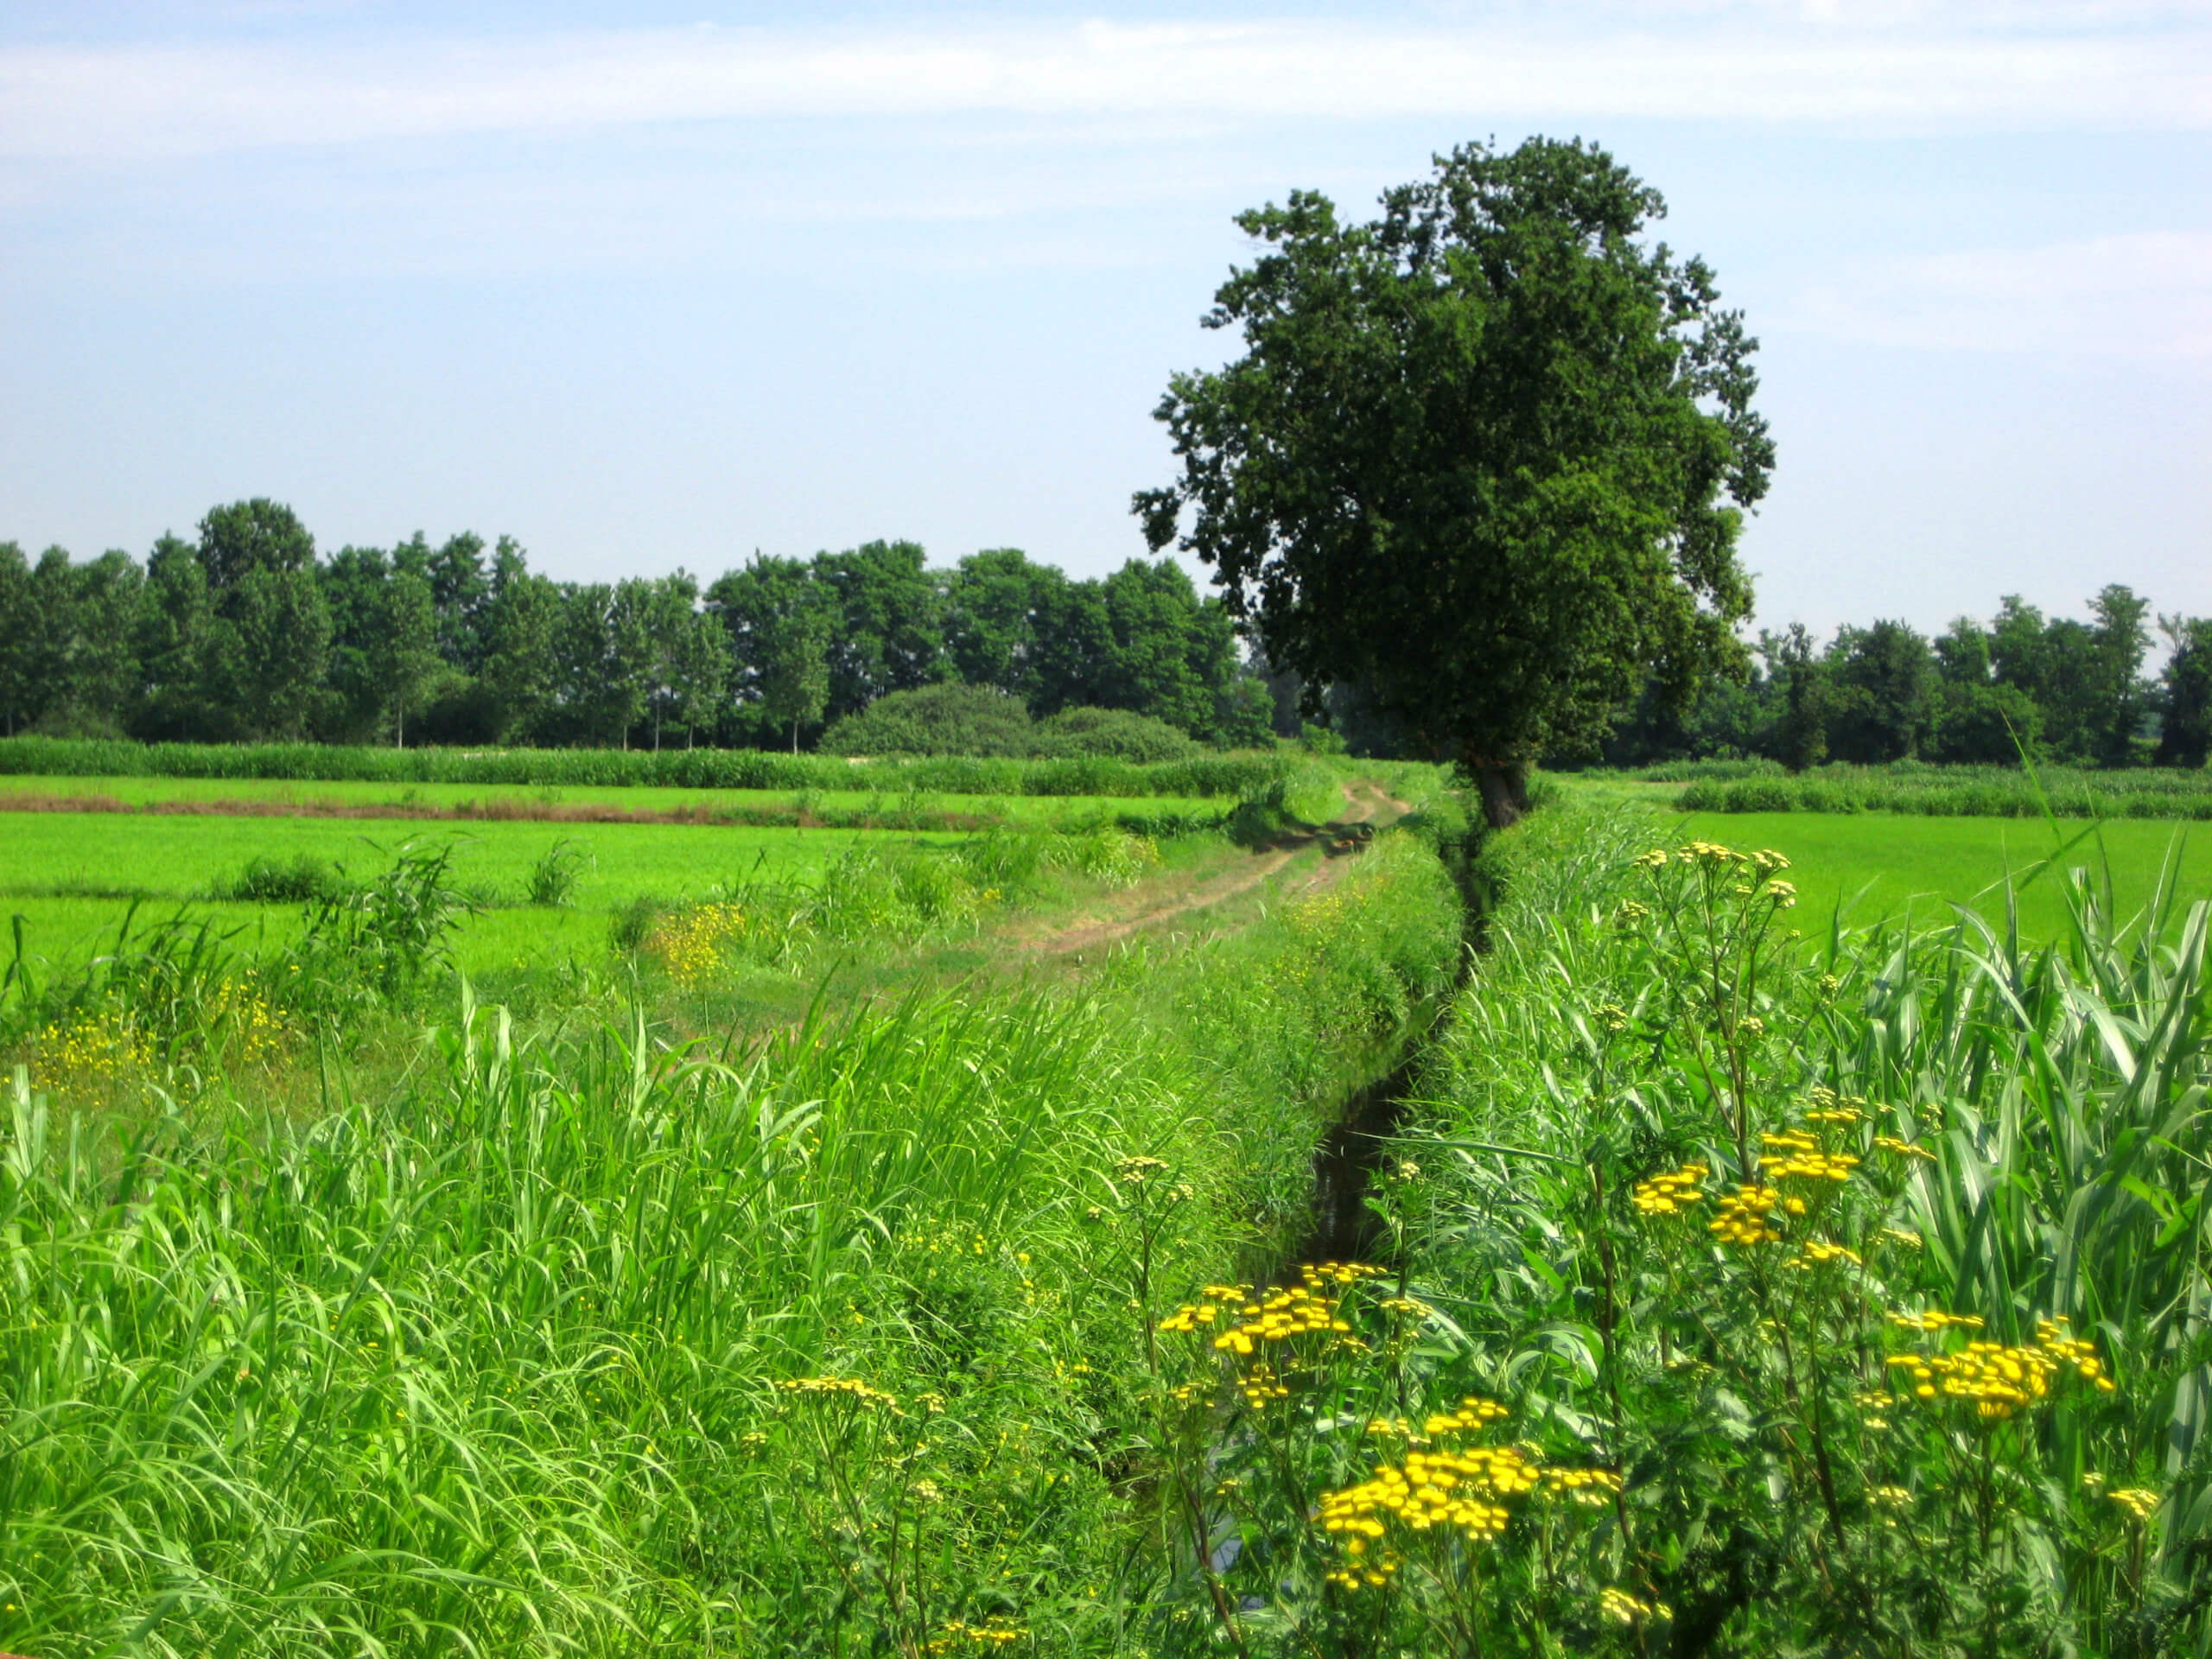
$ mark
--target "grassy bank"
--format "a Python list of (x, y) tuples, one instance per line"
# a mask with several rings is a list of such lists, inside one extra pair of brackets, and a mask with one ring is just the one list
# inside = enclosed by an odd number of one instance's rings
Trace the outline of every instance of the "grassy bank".
[(0, 1180), (0, 1646), (39, 1655), (286, 1653), (1128, 1652), (1205, 1643), (1201, 1592), (1157, 1541), (1175, 1519), (1147, 1471), (1158, 1417), (1146, 1387), (1153, 1310), (1300, 1223), (1310, 1150), (1348, 1079), (1380, 1064), (1420, 1004), (1447, 986), (1459, 945), (1456, 899), (1436, 861), (1414, 837), (1386, 834), (1336, 884), (1226, 939), (1126, 950), (1097, 976), (1054, 989), (969, 988), (817, 1019), (747, 1046), (677, 1042), (642, 1014), (514, 1025), (495, 1009), (449, 1002), (397, 1085), (356, 1091), (341, 1065), (297, 1070), (288, 1097), (210, 1089), (188, 1110), (128, 1109), (73, 1123), (17, 1078)]
[[(2164, 893), (2150, 925), (2123, 933), (2086, 881), (2070, 887), (2066, 929), (2047, 945), (2021, 944), (1972, 924), (1789, 939), (1807, 869), (1676, 839), (1656, 816), (1560, 808), (1501, 840), (1489, 855), (1504, 903), (1490, 921), (1490, 946), (1402, 1124), (1379, 1199), (1423, 1333), (1399, 1358), (1344, 1361), (1329, 1385), (1356, 1400), (1396, 1395), (1414, 1426), (1362, 1456), (1333, 1452), (1308, 1424), (1317, 1477), (1272, 1510), (1278, 1549), (1330, 1567), (1334, 1590), (1294, 1609), (1319, 1648), (1538, 1650), (1541, 1631), (1577, 1648), (1633, 1652), (2197, 1652), (2207, 1637), (2206, 1310), (2212, 1299), (2200, 1237), (2208, 1153), (2207, 904)], [(1407, 1497), (1434, 1469), (1459, 1471), (1451, 1504)]]

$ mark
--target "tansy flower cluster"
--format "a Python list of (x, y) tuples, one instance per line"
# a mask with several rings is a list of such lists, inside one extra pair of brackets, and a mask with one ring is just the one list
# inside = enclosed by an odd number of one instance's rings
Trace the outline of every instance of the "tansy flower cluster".
[(956, 1618), (946, 1624), (940, 1634), (928, 1641), (927, 1651), (933, 1655), (944, 1655), (961, 1645), (985, 1648), (1007, 1645), (1022, 1639), (1029, 1634), (1027, 1628), (999, 1619), (990, 1619), (979, 1625)]
[(1648, 1216), (1671, 1215), (1703, 1200), (1701, 1185), (1711, 1173), (1706, 1164), (1693, 1162), (1676, 1171), (1656, 1175), (1637, 1183), (1631, 1192), (1631, 1202), (1639, 1212)]
[(1599, 1601), (1601, 1615), (1622, 1624), (1633, 1624), (1651, 1618), (1668, 1619), (1672, 1618), (1671, 1610), (1663, 1603), (1642, 1600), (1614, 1587), (1607, 1587), (1601, 1592)]
[(1326, 1332), (1350, 1332), (1351, 1325), (1337, 1317), (1336, 1302), (1300, 1285), (1279, 1291), (1244, 1310), (1249, 1316), (1241, 1323), (1229, 1327), (1214, 1338), (1214, 1348), (1244, 1357), (1254, 1353), (1256, 1344), (1284, 1342), (1304, 1334)]
[(249, 979), (221, 982), (207, 1001), (207, 1012), (211, 1020), (226, 1023), (237, 1059), (245, 1064), (257, 1064), (276, 1055), (282, 1048), (286, 1033), (283, 1018), (276, 1006)]
[(1746, 1183), (1722, 1199), (1718, 1215), (1709, 1230), (1724, 1243), (1745, 1246), (1779, 1241), (1782, 1236), (1770, 1219), (1776, 1211), (1786, 1208), (1797, 1214), (1804, 1212), (1802, 1199), (1786, 1199), (1776, 1188)]
[(2159, 1493), (2147, 1489), (2125, 1488), (2112, 1491), (2107, 1495), (2112, 1501), (2121, 1505), (2139, 1522), (2147, 1522), (2155, 1513), (2161, 1501)]
[(1856, 1252), (1844, 1246), (1825, 1240), (1811, 1240), (1802, 1246), (1802, 1259), (1808, 1266), (1823, 1265), (1838, 1261), (1847, 1262), (1853, 1267), (1863, 1266), (1862, 1259)]
[[(1347, 1562), (1329, 1573), (1330, 1580), (1348, 1588), (1385, 1584), (1399, 1565), (1399, 1556), (1389, 1546), (1370, 1552), (1370, 1544), (1398, 1535), (1450, 1529), (1471, 1544), (1486, 1543), (1502, 1535), (1510, 1516), (1505, 1502), (1538, 1491), (1601, 1504), (1620, 1486), (1619, 1477), (1606, 1470), (1548, 1468), (1516, 1446), (1408, 1452), (1402, 1465), (1381, 1465), (1366, 1481), (1323, 1496), (1318, 1510), (1320, 1527), (1341, 1538)], [(1489, 1421), (1496, 1413), (1490, 1402), (1469, 1402), (1472, 1415)]]
[(1936, 1154), (1922, 1146), (1888, 1135), (1876, 1135), (1873, 1143), (1877, 1147), (1899, 1156), (1916, 1158), (1932, 1162), (1936, 1160)]
[(1857, 1096), (1844, 1097), (1824, 1085), (1815, 1085), (1808, 1093), (1809, 1108), (1804, 1115), (1807, 1122), (1818, 1124), (1849, 1125), (1861, 1121), (1866, 1116), (1866, 1101)]
[[(2064, 1369), (2109, 1392), (2113, 1387), (2088, 1342), (2066, 1335), (2063, 1320), (2041, 1320), (2035, 1345), (2018, 1346), (1977, 1339), (1950, 1354), (1901, 1354), (1890, 1357), (1886, 1364), (1901, 1373), (1914, 1396), (1923, 1401), (1949, 1399), (1973, 1402), (1978, 1419), (2000, 1422), (2048, 1397), (2053, 1381)], [(1967, 1322), (1955, 1316), (1923, 1314), (1897, 1319), (1899, 1324), (1926, 1332)]]
[(1760, 1136), (1766, 1154), (1759, 1161), (1762, 1179), (1769, 1181), (1797, 1179), (1846, 1182), (1859, 1161), (1854, 1157), (1823, 1152), (1811, 1137), (1797, 1130), (1781, 1134), (1766, 1134)]
[(897, 1396), (874, 1388), (856, 1378), (835, 1376), (817, 1376), (779, 1381), (776, 1386), (781, 1391), (792, 1395), (836, 1402), (847, 1400), (860, 1405), (884, 1408), (895, 1414), (902, 1414)]

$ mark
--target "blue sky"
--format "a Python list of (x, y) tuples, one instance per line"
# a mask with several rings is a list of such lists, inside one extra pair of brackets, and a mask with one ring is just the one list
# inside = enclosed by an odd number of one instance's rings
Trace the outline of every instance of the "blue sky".
[(1197, 327), (1216, 283), (1247, 251), (1230, 215), (1303, 186), (1358, 211), (1457, 141), (1576, 133), (1605, 143), (1669, 196), (1667, 240), (1707, 257), (1754, 331), (1781, 459), (1772, 494), (1745, 538), (1764, 624), (1899, 616), (1929, 628), (2012, 591), (2068, 613), (2103, 582), (2127, 581), (2169, 611), (2212, 612), (2212, 4), (1559, 0), (1554, 4), (1050, 6), (384, 6), (314, 0), (107, 6), (12, 0), (0, 34), (0, 538), (137, 551), (221, 499), (265, 493), (292, 502), (327, 547), (466, 528), (515, 534), (554, 575), (599, 578), (911, 536), (942, 560), (1002, 544), (1094, 575), (1141, 550), (1127, 499), (1171, 471), (1152, 410), (1171, 369), (1218, 360), (1224, 341)]

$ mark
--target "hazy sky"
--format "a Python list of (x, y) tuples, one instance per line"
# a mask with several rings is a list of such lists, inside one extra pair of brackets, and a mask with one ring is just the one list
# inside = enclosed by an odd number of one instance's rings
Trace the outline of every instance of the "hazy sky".
[(2212, 3), (1694, 0), (1405, 5), (966, 6), (375, 5), (320, 0), (107, 5), (13, 0), (0, 10), (0, 539), (137, 551), (221, 499), (267, 493), (295, 505), (327, 549), (465, 528), (515, 534), (555, 575), (605, 578), (908, 536), (941, 561), (1001, 544), (1093, 575), (1143, 550), (1127, 499), (1172, 472), (1152, 411), (1171, 369), (1219, 360), (1225, 341), (1197, 326), (1216, 283), (1248, 251), (1230, 215), (1307, 186), (1358, 212), (1458, 141), (1544, 132), (1601, 142), (1668, 195), (1667, 240), (1705, 255), (1762, 341), (1763, 401), (1781, 448), (1775, 487), (1745, 541), (1766, 624), (1900, 616), (1930, 628), (2012, 591), (2068, 613), (2106, 581), (2129, 582), (2166, 609), (2212, 613)]

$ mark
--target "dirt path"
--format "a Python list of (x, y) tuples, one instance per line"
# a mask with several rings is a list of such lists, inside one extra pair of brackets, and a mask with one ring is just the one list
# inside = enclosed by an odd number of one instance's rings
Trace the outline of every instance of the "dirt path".
[(1119, 915), (1092, 918), (1027, 943), (1025, 949), (1036, 955), (1062, 957), (1096, 949), (1192, 913), (1210, 910), (1272, 881), (1300, 854), (1319, 846), (1326, 855), (1299, 880), (1285, 887), (1286, 896), (1302, 897), (1332, 887), (1344, 875), (1347, 857), (1363, 849), (1379, 813), (1390, 822), (1413, 810), (1369, 780), (1340, 785), (1346, 805), (1343, 814), (1327, 824), (1281, 839), (1252, 855), (1252, 861), (1163, 902), (1154, 902), (1158, 895), (1131, 895), (1132, 907)]

